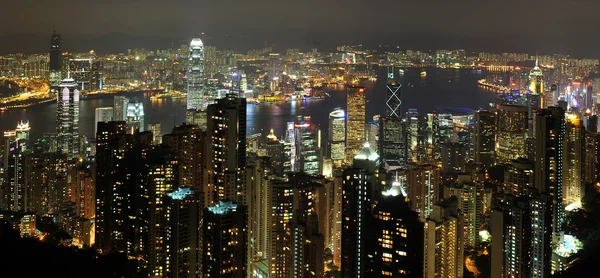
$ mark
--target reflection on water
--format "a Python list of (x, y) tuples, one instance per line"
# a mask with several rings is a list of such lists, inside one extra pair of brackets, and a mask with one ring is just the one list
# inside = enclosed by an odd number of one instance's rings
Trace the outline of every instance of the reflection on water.
[[(442, 106), (478, 108), (486, 105), (495, 98), (495, 94), (478, 87), (477, 80), (483, 78), (471, 70), (445, 69), (428, 69), (426, 78), (420, 76), (421, 69), (405, 69), (402, 92), (402, 110), (405, 111), (409, 108), (415, 108), (423, 114), (433, 111)], [(310, 116), (312, 123), (320, 125), (324, 139), (327, 133), (329, 114), (336, 106), (346, 110), (345, 97), (345, 88), (341, 86), (329, 86), (326, 91), (331, 95), (324, 99), (296, 100), (287, 102), (251, 104), (247, 106), (247, 134), (261, 133), (265, 136), (272, 127), (279, 138), (284, 135), (287, 122), (296, 120), (297, 116)], [(56, 116), (54, 103), (48, 103), (21, 109), (16, 109), (0, 112), (0, 131), (14, 129), (19, 120), (29, 121), (32, 128), (32, 139), (40, 138), (43, 133), (55, 132)], [(138, 93), (130, 93), (125, 95), (143, 102), (146, 117), (145, 122), (150, 123), (160, 122), (162, 134), (170, 133), (174, 125), (185, 122), (185, 115), (186, 103), (185, 99), (158, 99), (152, 100), (148, 94)], [(95, 109), (99, 107), (109, 107), (113, 105), (113, 97), (83, 99), (80, 103), (80, 132), (88, 138), (94, 138)], [(377, 84), (370, 82), (363, 83), (367, 92), (367, 120), (371, 121), (374, 114), (385, 114), (385, 72), (381, 72)]]

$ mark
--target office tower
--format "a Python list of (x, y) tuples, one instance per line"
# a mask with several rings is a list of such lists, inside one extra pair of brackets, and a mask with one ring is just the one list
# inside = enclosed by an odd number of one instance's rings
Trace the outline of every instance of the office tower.
[(369, 268), (370, 272), (369, 277), (423, 277), (423, 247), (424, 225), (419, 220), (418, 214), (411, 210), (402, 193), (399, 184), (395, 184), (388, 190), (392, 193), (382, 195), (375, 206), (371, 229), (373, 233), (371, 237), (373, 241), (370, 252), (373, 257)]
[(526, 105), (528, 109), (527, 117), (528, 115), (527, 139), (531, 139), (532, 141), (535, 134), (535, 121), (536, 111), (540, 109), (542, 106), (541, 104), (542, 100), (540, 95), (538, 94), (529, 94), (527, 95), (526, 96)]
[(513, 160), (522, 157), (526, 157), (525, 148), (525, 139), (527, 138), (528, 122), (528, 108), (524, 106), (512, 105), (500, 105), (497, 114), (497, 130), (496, 153), (496, 163), (501, 164), (508, 164)]
[(480, 164), (487, 168), (491, 167), (494, 163), (495, 157), (494, 151), (496, 118), (494, 113), (485, 110), (483, 111), (479, 111), (475, 113), (475, 117), (473, 133), (474, 140), (473, 147), (474, 154), (473, 155), (475, 163)]
[(284, 156), (284, 160), (283, 164), (284, 172), (296, 172), (298, 167), (297, 164), (298, 155), (296, 137), (297, 137), (296, 133), (295, 124), (294, 122), (287, 122), (286, 134), (283, 142)]
[(584, 132), (582, 118), (576, 114), (568, 113), (566, 116), (566, 125), (563, 173), (563, 186), (564, 202), (566, 205), (565, 209), (570, 210), (581, 207), (581, 203), (585, 190), (583, 182), (583, 168), (582, 161), (584, 161)]
[(113, 115), (113, 120), (116, 121), (127, 121), (127, 110), (129, 102), (128, 98), (124, 96), (114, 96)]
[(79, 155), (79, 90), (75, 87), (77, 86), (74, 79), (69, 76), (60, 83), (59, 88), (59, 93), (57, 97), (57, 105), (56, 109), (57, 113), (57, 129), (58, 143), (60, 152), (66, 155), (69, 160)]
[(273, 172), (276, 176), (283, 176), (284, 170), (284, 145), (275, 135), (272, 128), (267, 138), (265, 146), (266, 154), (269, 158), (271, 163), (271, 168)]
[(94, 91), (102, 90), (103, 88), (103, 61), (99, 60), (92, 60), (92, 62), (90, 84), (89, 90)]
[(186, 112), (186, 124), (193, 125), (198, 125), (201, 130), (205, 131), (207, 127), (207, 114), (206, 107), (202, 105), (201, 109), (203, 110), (195, 110), (191, 109)]
[(408, 162), (412, 162), (427, 163), (429, 160), (427, 156), (428, 147), (427, 124), (427, 117), (421, 117), (416, 109), (407, 109), (404, 125), (404, 136), (407, 159)]
[(401, 100), (401, 92), (400, 90), (402, 85), (395, 80), (395, 69), (392, 67), (388, 69), (387, 73), (386, 98), (386, 116), (392, 118), (401, 118), (401, 109), (400, 111), (402, 101)]
[(452, 197), (434, 205), (431, 215), (426, 219), (424, 237), (424, 258), (423, 277), (463, 277), (464, 251), (464, 216), (458, 210), (458, 205), (456, 197)]
[(246, 147), (246, 100), (231, 94), (222, 99), (218, 99), (215, 103), (208, 106), (207, 138), (205, 145), (204, 168), (205, 168), (203, 185), (206, 187), (204, 191), (205, 203), (206, 206), (213, 206), (221, 200), (237, 200), (242, 203), (245, 196), (242, 180), (245, 165)]
[(366, 109), (366, 96), (364, 87), (355, 87), (351, 86), (347, 89), (346, 134), (346, 163), (351, 164), (354, 157), (362, 148), (365, 141), (366, 132), (365, 134)]
[(152, 141), (151, 133), (126, 134), (126, 122), (99, 122), (96, 138), (96, 214), (95, 238), (97, 247), (105, 252), (116, 250), (129, 256), (142, 257), (147, 253), (146, 246), (148, 227), (149, 194), (146, 182), (145, 167), (146, 153)]
[(337, 109), (330, 113), (329, 118), (328, 152), (327, 157), (331, 159), (336, 168), (339, 168), (343, 164), (345, 151), (346, 151), (346, 124), (345, 113), (343, 109)]
[(163, 267), (162, 258), (162, 253), (168, 253), (172, 247), (163, 243), (168, 242), (169, 238), (175, 236), (165, 232), (168, 223), (166, 218), (171, 217), (165, 203), (167, 194), (173, 191), (178, 187), (177, 180), (177, 158), (174, 153), (164, 146), (147, 149), (143, 177), (148, 198), (148, 215), (144, 219), (148, 224), (148, 242), (146, 247), (147, 253), (148, 269), (152, 276), (165, 276), (166, 272), (168, 268)]
[(113, 121), (114, 110), (113, 107), (100, 107), (95, 109), (95, 135), (97, 132), (97, 126), (98, 122), (108, 122)]
[(159, 122), (155, 123), (148, 124), (148, 126), (147, 130), (153, 134), (153, 140), (152, 144), (154, 145), (158, 145), (162, 144), (162, 137), (163, 135), (161, 131), (161, 123)]
[(415, 165), (407, 169), (407, 175), (408, 187), (407, 185), (408, 196), (410, 200), (411, 209), (419, 213), (419, 216), (422, 222), (430, 215), (434, 205), (440, 200), (441, 196), (440, 192), (441, 178), (441, 171), (439, 167), (428, 164), (424, 164), (422, 165)]
[(536, 62), (535, 67), (531, 70), (529, 75), (530, 81), (529, 90), (534, 94), (540, 95), (544, 93), (544, 86), (543, 73), (538, 64), (537, 59)]
[(83, 59), (69, 59), (69, 73), (74, 80), (75, 80), (77, 84), (77, 88), (82, 91), (90, 91), (92, 78), (92, 58), (85, 58)]
[(135, 131), (139, 132), (143, 132), (145, 130), (144, 117), (144, 107), (142, 102), (128, 102), (127, 108), (126, 121), (128, 130), (132, 135)]
[(459, 175), (459, 177), (457, 185), (447, 188), (448, 196), (456, 196), (459, 211), (464, 215), (464, 234), (465, 246), (477, 247), (481, 243), (481, 239), (479, 232), (484, 219), (484, 204), (485, 192), (483, 182), (479, 181), (473, 180), (469, 174)]
[(51, 38), (51, 47), (49, 57), (50, 55), (49, 70), (49, 80), (52, 93), (59, 93), (59, 85), (62, 79), (62, 65), (63, 61), (62, 54), (62, 36), (54, 32)]
[(205, 208), (203, 212), (202, 232), (203, 258), (203, 272), (204, 277), (227, 277), (242, 278), (246, 277), (247, 266), (246, 249), (246, 207), (230, 202), (219, 201), (216, 205)]
[(187, 110), (200, 110), (204, 100), (203, 90), (204, 88), (204, 46), (200, 38), (194, 38), (191, 42), (189, 48), (187, 80)]
[(379, 157), (366, 143), (362, 150), (358, 153), (354, 159), (353, 167), (345, 169), (342, 176), (342, 188), (343, 192), (342, 201), (342, 213), (341, 272), (342, 277), (367, 277), (369, 259), (368, 256), (370, 246), (369, 227), (371, 227), (373, 199), (378, 182), (376, 175), (376, 169)]
[(442, 173), (460, 172), (465, 171), (467, 156), (466, 148), (464, 145), (457, 143), (446, 143), (442, 144), (441, 151), (441, 155)]
[(403, 138), (404, 131), (402, 119), (400, 117), (390, 116), (385, 117), (381, 117), (379, 125), (380, 129), (379, 144), (379, 153), (384, 161), (396, 161), (402, 165), (406, 163), (406, 159), (405, 146)]
[(507, 194), (518, 196), (526, 195), (535, 185), (535, 177), (534, 172), (535, 168), (535, 164), (531, 161), (524, 158), (520, 159), (514, 160), (510, 163), (512, 164), (507, 164), (504, 171), (504, 187), (503, 191)]
[(535, 171), (535, 186), (539, 192), (548, 194), (551, 204), (548, 208), (552, 210), (552, 228), (555, 237), (559, 236), (562, 229), (562, 225), (565, 217), (563, 209), (563, 203), (565, 172), (565, 145), (566, 127), (565, 114), (563, 109), (559, 107), (549, 107), (538, 112), (536, 119), (536, 148)]
[(549, 203), (545, 194), (533, 197), (523, 196), (518, 198), (510, 196), (505, 197), (503, 204), (492, 212), (490, 224), (492, 238), (501, 240), (493, 240), (491, 250), (491, 277), (549, 277), (551, 265), (550, 261), (552, 252), (551, 247), (551, 236), (552, 232), (551, 223), (551, 211), (548, 207)]
[(278, 53), (270, 53), (269, 56), (268, 72), (269, 84), (269, 88), (272, 90), (276, 90), (279, 86), (279, 80), (281, 77), (281, 65), (280, 54)]
[(378, 141), (379, 134), (379, 130), (380, 116), (376, 114), (373, 118), (373, 122), (369, 122), (365, 123), (366, 135), (366, 139), (372, 146), (374, 150), (379, 150), (379, 139)]
[(202, 254), (200, 251), (201, 230), (200, 226), (201, 220), (201, 212), (202, 208), (200, 204), (201, 199), (199, 194), (189, 188), (183, 187), (174, 190), (166, 194), (163, 199), (165, 210), (163, 215), (165, 219), (164, 232), (163, 243), (166, 246), (162, 248), (163, 253), (159, 253), (159, 259), (164, 271), (164, 277), (185, 277), (189, 278), (198, 277), (201, 272), (201, 266)]
[(168, 147), (169, 151), (175, 154), (178, 158), (178, 184), (182, 187), (189, 187), (198, 192), (202, 192), (203, 168), (204, 162), (203, 158), (204, 136), (201, 130), (195, 125), (190, 125), (185, 124), (175, 126), (170, 134), (162, 135), (162, 143)]
[(306, 123), (299, 124), (296, 124), (296, 143), (298, 158), (298, 167), (297, 171), (301, 171), (313, 175), (321, 174), (321, 163), (322, 159), (321, 150), (321, 135), (320, 130), (317, 125)]

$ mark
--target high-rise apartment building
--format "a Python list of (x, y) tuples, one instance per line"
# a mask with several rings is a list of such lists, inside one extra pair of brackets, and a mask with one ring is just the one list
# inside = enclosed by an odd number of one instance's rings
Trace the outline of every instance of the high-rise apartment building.
[(216, 100), (215, 104), (209, 105), (207, 110), (208, 118), (204, 157), (204, 165), (205, 171), (203, 175), (205, 190), (205, 206), (214, 206), (218, 201), (225, 200), (237, 200), (241, 204), (246, 203), (243, 201), (245, 192), (243, 182), (244, 170), (246, 163), (246, 99), (237, 97), (236, 95), (229, 94), (225, 98)]
[(566, 114), (565, 142), (563, 172), (563, 195), (566, 210), (571, 210), (574, 208), (580, 208), (584, 194), (583, 171), (584, 151), (584, 131), (583, 122), (580, 116), (574, 113)]
[(503, 204), (492, 212), (490, 225), (492, 238), (501, 240), (492, 240), (491, 257), (491, 277), (495, 278), (506, 277), (546, 277), (550, 276), (552, 249), (551, 251), (552, 232), (551, 223), (552, 213), (548, 206), (547, 196), (543, 195), (525, 196), (520, 197), (506, 196)]
[(458, 211), (458, 204), (455, 196), (434, 205), (431, 215), (425, 220), (424, 253), (424, 258), (423, 277), (463, 277), (464, 259), (464, 215)]
[(565, 217), (564, 212), (563, 197), (564, 183), (565, 143), (566, 129), (565, 114), (563, 109), (559, 107), (549, 107), (538, 112), (536, 116), (536, 146), (535, 169), (535, 177), (534, 184), (538, 191), (547, 194), (549, 199), (550, 204), (548, 208), (552, 210), (552, 228), (555, 237), (559, 237)]
[(425, 164), (421, 165), (415, 165), (407, 169), (407, 175), (408, 187), (407, 185), (408, 196), (410, 200), (411, 209), (419, 213), (419, 217), (423, 221), (430, 215), (433, 209), (433, 205), (439, 201), (441, 197), (440, 191), (441, 179), (441, 170), (439, 167), (429, 164)]
[(203, 171), (204, 159), (203, 161), (204, 135), (198, 126), (184, 124), (175, 126), (170, 134), (162, 135), (162, 143), (173, 153), (177, 155), (178, 159), (178, 182), (180, 187), (189, 187), (198, 192), (202, 192)]
[(511, 161), (511, 164), (507, 164), (504, 170), (504, 193), (509, 194), (516, 196), (520, 196), (525, 195), (534, 187), (535, 183), (535, 165), (532, 161), (522, 158)]
[(246, 226), (246, 207), (230, 202), (219, 201), (216, 205), (206, 207), (203, 212), (202, 230), (203, 262), (203, 277), (222, 277), (243, 278), (247, 275)]

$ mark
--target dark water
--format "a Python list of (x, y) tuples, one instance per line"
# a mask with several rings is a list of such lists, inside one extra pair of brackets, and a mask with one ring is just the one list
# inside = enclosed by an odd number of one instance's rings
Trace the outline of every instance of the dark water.
[[(423, 114), (434, 111), (442, 112), (449, 107), (460, 107), (474, 109), (486, 106), (489, 102), (495, 100), (494, 92), (483, 90), (477, 86), (477, 80), (484, 77), (472, 70), (460, 69), (427, 69), (427, 77), (421, 77), (421, 69), (406, 69), (403, 79), (402, 98), (403, 104), (401, 110), (405, 111), (410, 108), (415, 108)], [(247, 134), (261, 133), (266, 135), (272, 127), (275, 131), (276, 135), (280, 136), (284, 134), (287, 122), (295, 120), (298, 115), (311, 116), (311, 122), (320, 125), (323, 132), (327, 132), (328, 124), (328, 115), (334, 108), (339, 107), (345, 109), (345, 88), (341, 86), (332, 86), (327, 89), (331, 96), (325, 99), (276, 103), (249, 104), (247, 108)], [(53, 102), (22, 109), (12, 109), (0, 113), (0, 131), (14, 129), (19, 120), (30, 121), (32, 138), (37, 139), (47, 132), (55, 132), (55, 112), (56, 106)], [(145, 124), (161, 122), (163, 134), (169, 133), (174, 125), (185, 121), (185, 110), (186, 104), (184, 99), (172, 99), (151, 100), (149, 95), (141, 93), (131, 93), (123, 95), (143, 101), (145, 110)], [(80, 103), (80, 132), (88, 138), (94, 138), (94, 126), (95, 108), (113, 106), (113, 99), (111, 95), (110, 97), (91, 99), (83, 99)], [(385, 114), (385, 77), (383, 71), (376, 84), (367, 81), (362, 84), (367, 90), (367, 120), (371, 120), (374, 114)]]

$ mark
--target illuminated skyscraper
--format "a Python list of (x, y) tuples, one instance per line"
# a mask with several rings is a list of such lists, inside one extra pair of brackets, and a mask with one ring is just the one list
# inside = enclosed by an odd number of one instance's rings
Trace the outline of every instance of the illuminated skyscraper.
[(202, 244), (203, 248), (203, 273), (204, 277), (222, 277), (245, 278), (247, 269), (246, 231), (246, 207), (230, 202), (219, 201), (216, 205), (205, 208), (203, 214)]
[(564, 193), (565, 167), (565, 143), (566, 129), (565, 114), (563, 109), (559, 107), (551, 107), (540, 111), (536, 116), (536, 147), (535, 170), (535, 179), (534, 183), (539, 192), (548, 194), (550, 203), (548, 209), (551, 209), (552, 217), (552, 228), (555, 238), (560, 236), (562, 229), (562, 224), (565, 219), (563, 200)]
[(145, 131), (144, 118), (144, 107), (142, 102), (129, 102), (127, 108), (126, 120), (129, 132), (133, 134), (133, 130), (137, 130), (139, 132)]
[(201, 130), (195, 125), (189, 125), (185, 124), (175, 126), (170, 134), (167, 134), (162, 137), (162, 143), (168, 147), (171, 152), (175, 153), (178, 157), (178, 168), (179, 186), (184, 187), (189, 187), (198, 192), (202, 192), (203, 170), (204, 163), (203, 159), (204, 137)]
[(563, 184), (563, 191), (567, 211), (575, 208), (580, 208), (583, 196), (585, 191), (583, 181), (583, 167), (582, 163), (584, 160), (584, 131), (582, 119), (579, 115), (570, 113), (566, 115), (566, 125), (564, 157), (563, 174), (564, 181)]
[(372, 224), (369, 229), (373, 233), (369, 236), (372, 240), (370, 255), (373, 257), (369, 269), (371, 274), (365, 277), (422, 277), (423, 265), (423, 245), (424, 227), (416, 212), (412, 211), (401, 192), (400, 184), (394, 184), (384, 195), (380, 197), (374, 208), (374, 217)]
[(550, 276), (551, 260), (551, 238), (552, 233), (551, 222), (551, 213), (548, 207), (548, 202), (545, 195), (533, 196), (524, 196), (517, 198), (513, 196), (506, 196), (503, 204), (492, 212), (490, 225), (492, 238), (501, 240), (492, 240), (491, 257), (491, 277), (533, 277), (540, 278)]
[(430, 215), (434, 205), (440, 200), (441, 196), (440, 192), (441, 176), (441, 169), (436, 166), (428, 164), (416, 165), (407, 169), (407, 178), (408, 184), (407, 189), (410, 200), (411, 209), (419, 213), (419, 217), (423, 221)]
[(82, 59), (69, 59), (69, 72), (72, 78), (76, 81), (78, 89), (82, 91), (89, 91), (91, 87), (92, 79), (92, 66), (93, 60), (90, 58), (86, 58)]
[(230, 94), (224, 98), (216, 100), (216, 103), (208, 106), (207, 139), (205, 143), (204, 161), (205, 169), (204, 176), (205, 182), (202, 184), (206, 187), (204, 191), (205, 203), (206, 206), (214, 206), (218, 201), (231, 200), (238, 200), (239, 203), (244, 203), (242, 200), (245, 196), (242, 179), (246, 162), (246, 99), (237, 97), (236, 95)]
[(424, 250), (424, 258), (423, 277), (452, 277), (456, 278), (463, 277), (464, 253), (464, 215), (458, 211), (458, 205), (456, 197), (452, 197), (434, 205), (431, 215), (427, 218), (425, 223)]
[(201, 110), (204, 99), (203, 91), (204, 87), (204, 46), (200, 38), (194, 38), (191, 42), (189, 48), (187, 80), (187, 109)]
[(395, 80), (395, 72), (394, 74), (395, 69), (391, 68), (393, 69), (388, 69), (387, 84), (386, 89), (387, 87), (386, 106), (386, 116), (392, 118), (401, 118), (401, 92), (400, 90), (402, 85)]
[(401, 114), (401, 84), (395, 80), (395, 71), (392, 67), (392, 70), (388, 69), (387, 83), (386, 88), (386, 115), (380, 118), (379, 126), (380, 130), (379, 141), (379, 153), (384, 161), (398, 161), (401, 165), (406, 163), (405, 143), (403, 139), (404, 132)]
[(95, 238), (98, 249), (108, 252), (114, 249), (131, 256), (144, 258), (147, 253), (147, 239), (149, 220), (149, 193), (146, 170), (146, 155), (152, 141), (151, 133), (126, 134), (126, 122), (99, 122), (96, 137), (96, 214)]
[(100, 122), (106, 122), (113, 121), (113, 117), (114, 111), (113, 107), (97, 107), (95, 111), (95, 135), (97, 132), (97, 123)]
[(366, 120), (366, 96), (364, 87), (355, 87), (351, 86), (347, 89), (346, 136), (346, 162), (350, 164), (355, 156), (362, 148), (366, 140), (365, 122)]
[(507, 164), (504, 171), (504, 187), (503, 191), (507, 194), (510, 194), (518, 197), (519, 196), (526, 195), (534, 186), (535, 179), (534, 172), (535, 167), (532, 161), (523, 158), (511, 161), (511, 164)]
[(158, 145), (162, 144), (162, 140), (161, 123), (160, 122), (156, 123), (148, 124), (148, 126), (147, 130), (153, 134), (153, 145)]
[(57, 113), (57, 131), (59, 150), (70, 159), (79, 155), (79, 91), (75, 80), (69, 76), (60, 83), (59, 87), (60, 89), (57, 98), (57, 105), (56, 109)]
[(25, 144), (18, 139), (15, 131), (5, 131), (3, 138), (1, 138), (3, 149), (2, 151), (3, 161), (1, 161), (4, 174), (2, 178), (3, 183), (0, 185), (2, 189), (0, 192), (2, 195), (0, 201), (1, 202), (0, 207), (5, 210), (16, 212), (26, 210), (26, 193), (25, 170), (25, 154), (23, 149)]
[(296, 144), (298, 156), (298, 170), (312, 175), (316, 175), (321, 174), (322, 167), (321, 142), (321, 135), (320, 130), (317, 125), (307, 123), (303, 122), (303, 123), (295, 125), (296, 131)]
[(474, 152), (473, 156), (476, 163), (480, 164), (487, 168), (491, 167), (494, 163), (494, 145), (495, 141), (494, 138), (495, 134), (496, 118), (494, 113), (487, 111), (479, 111), (475, 113), (475, 120), (473, 133), (474, 137), (473, 148)]
[(126, 121), (127, 119), (127, 110), (129, 102), (128, 98), (124, 96), (114, 96), (113, 115), (113, 120), (116, 121)]
[(51, 40), (50, 60), (49, 67), (49, 80), (51, 88), (52, 93), (59, 93), (59, 85), (62, 79), (62, 66), (63, 62), (62, 53), (62, 37), (58, 34), (55, 31), (52, 35)]
[(522, 157), (526, 157), (525, 146), (525, 139), (527, 138), (528, 122), (528, 108), (524, 106), (510, 105), (501, 105), (498, 109), (497, 139), (496, 146), (496, 162), (499, 164), (508, 164), (513, 160)]
[(464, 222), (465, 246), (477, 247), (481, 242), (481, 238), (479, 232), (485, 216), (484, 212), (484, 198), (485, 192), (483, 182), (473, 180), (469, 174), (459, 175), (457, 186), (448, 187), (447, 189), (450, 194), (457, 197), (459, 211), (464, 215)]
[(529, 89), (533, 94), (537, 94), (540, 95), (544, 93), (544, 86), (543, 73), (538, 64), (538, 63), (537, 59), (536, 62), (535, 66), (530, 72), (530, 82)]
[(344, 156), (346, 149), (346, 144), (345, 140), (346, 132), (346, 125), (345, 112), (341, 109), (337, 109), (330, 113), (329, 118), (329, 124), (328, 147), (328, 153), (327, 157), (331, 159), (336, 167), (340, 167), (344, 160)]

